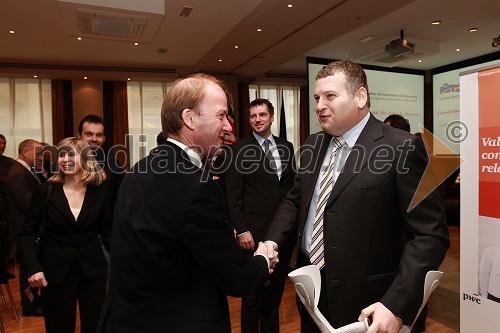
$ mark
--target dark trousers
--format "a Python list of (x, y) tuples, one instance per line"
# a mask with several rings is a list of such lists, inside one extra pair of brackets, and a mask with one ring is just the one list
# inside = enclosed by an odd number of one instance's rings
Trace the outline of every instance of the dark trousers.
[(241, 309), (241, 333), (279, 333), (279, 309), (284, 289), (284, 285), (289, 272), (289, 264), (291, 252), (287, 250), (287, 253), (279, 253), (279, 261), (270, 277), (268, 283), (264, 286), (242, 298)]
[[(301, 333), (321, 333), (319, 329), (314, 321), (307, 311), (305, 307), (297, 296), (296, 300), (299, 314), (301, 319)], [(326, 276), (323, 269), (321, 272), (321, 284), (323, 287), (321, 288), (320, 297), (318, 304), (318, 308), (325, 318), (330, 322), (328, 307), (328, 300), (326, 288)], [(306, 255), (300, 250), (298, 250), (297, 267), (299, 268), (304, 266), (311, 265), (311, 263), (307, 255)]]
[(42, 289), (42, 307), (45, 323), (46, 333), (74, 333), (76, 324), (76, 307), (78, 302), (80, 317), (81, 333), (95, 333), (99, 319), (105, 295), (106, 277), (106, 271), (95, 278), (90, 279), (85, 277), (77, 261), (74, 261), (69, 273), (67, 277), (63, 283), (59, 285), (53, 285), (49, 282), (48, 286)]

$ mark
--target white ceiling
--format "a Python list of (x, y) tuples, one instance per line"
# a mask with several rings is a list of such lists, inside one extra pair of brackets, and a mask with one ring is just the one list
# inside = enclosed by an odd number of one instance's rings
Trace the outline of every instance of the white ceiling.
[[(230, 0), (2, 0), (0, 16), (0, 75), (31, 76), (72, 79), (84, 75), (98, 79), (114, 79), (156, 77), (175, 77), (196, 71), (237, 75), (242, 80), (265, 80), (267, 73), (277, 73), (300, 77), (306, 74), (306, 56), (334, 59), (352, 59), (360, 63), (390, 67), (395, 66), (425, 70), (499, 51), (491, 46), (492, 40), (500, 34), (500, 0)], [(115, 38), (79, 33), (76, 15), (76, 9), (94, 10), (109, 13), (148, 17), (147, 33), (137, 38)], [(407, 40), (416, 44), (414, 54), (394, 59), (388, 58), (383, 51), (386, 44), (398, 38), (403, 28)], [(185, 5), (193, 8), (188, 18), (178, 16)], [(364, 44), (357, 41), (366, 36), (374, 37)], [(433, 20), (442, 20), (442, 25), (430, 25)], [(165, 53), (158, 53), (159, 48), (168, 49)], [(469, 32), (469, 28), (479, 28), (477, 32)], [(76, 36), (83, 36), (79, 42)]]

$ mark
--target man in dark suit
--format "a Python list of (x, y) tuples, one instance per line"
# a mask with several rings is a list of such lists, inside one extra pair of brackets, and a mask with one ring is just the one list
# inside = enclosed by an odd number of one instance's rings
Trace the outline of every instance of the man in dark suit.
[(4, 135), (0, 134), (0, 261), (0, 281), (4, 281), (8, 278), (14, 278), (13, 274), (7, 271), (6, 266), (7, 260), (10, 254), (10, 244), (8, 232), (8, 211), (6, 193), (6, 176), (8, 171), (14, 160), (11, 158), (4, 155), (7, 142)]
[(266, 246), (261, 243), (253, 257), (245, 256), (234, 240), (233, 229), (228, 220), (223, 188), (211, 178), (207, 163), (223, 142), (225, 134), (232, 130), (227, 118), (227, 98), (225, 85), (210, 75), (198, 74), (176, 81), (164, 100), (161, 113), (162, 128), (168, 139), (153, 152), (137, 163), (131, 173), (124, 179), (117, 198), (113, 227), (110, 278), (111, 306), (105, 328), (105, 332), (116, 332), (227, 333), (231, 331), (227, 295), (240, 296), (253, 291), (268, 280), (270, 271), (278, 261), (268, 259)]
[[(368, 332), (397, 332), (403, 324), (411, 326), (422, 300), (424, 279), (427, 271), (438, 269), (449, 246), (449, 238), (444, 211), (436, 191), (429, 194), (413, 209), (408, 209), (427, 164), (425, 150), (412, 134), (390, 127), (375, 119), (369, 112), (370, 103), (366, 76), (361, 66), (348, 61), (338, 61), (325, 66), (317, 73), (315, 92), (316, 112), (323, 131), (309, 137), (301, 151), (299, 168), (293, 187), (278, 210), (267, 235), (269, 249), (293, 239), (298, 243), (298, 266), (316, 264), (320, 269), (322, 281), (319, 309), (335, 328), (370, 316), (372, 322)], [(301, 307), (301, 332), (320, 332), (310, 317)]]
[[(268, 228), (278, 207), (293, 183), (295, 169), (293, 145), (289, 142), (271, 134), (271, 126), (274, 120), (274, 106), (266, 99), (256, 99), (250, 103), (248, 110), (250, 125), (253, 131), (252, 135), (229, 146), (231, 152), (225, 156), (232, 161), (224, 177), (227, 203), (230, 219), (236, 230), (239, 244), (245, 250), (252, 254), (256, 244), (263, 241)], [(241, 332), (246, 333), (256, 332), (267, 333), (279, 333), (279, 308), (287, 275), (292, 246), (280, 248), (280, 261), (270, 279), (269, 284), (242, 298), (241, 319)]]
[[(40, 142), (28, 139), (20, 143), (18, 149), (18, 159), (13, 162), (7, 174), (6, 179), (7, 199), (9, 211), (9, 239), (14, 249), (12, 254), (17, 256), (15, 248), (15, 237), (23, 224), (31, 203), (31, 198), (40, 183), (39, 179), (33, 171), (35, 164), (41, 163), (42, 157), (42, 146)], [(19, 274), (21, 304), (23, 311), (23, 316), (41, 316), (40, 304), (36, 293), (31, 295), (35, 298), (31, 300), (25, 294), (30, 292), (27, 275), (24, 266), (21, 264)]]

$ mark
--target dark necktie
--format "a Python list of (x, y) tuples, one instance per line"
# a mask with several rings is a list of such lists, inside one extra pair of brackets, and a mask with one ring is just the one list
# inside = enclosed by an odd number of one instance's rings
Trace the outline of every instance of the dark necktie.
[(264, 144), (264, 149), (266, 156), (268, 159), (271, 167), (274, 172), (278, 171), (277, 170), (276, 163), (271, 151), (269, 150), (270, 141), (269, 139), (265, 139)]

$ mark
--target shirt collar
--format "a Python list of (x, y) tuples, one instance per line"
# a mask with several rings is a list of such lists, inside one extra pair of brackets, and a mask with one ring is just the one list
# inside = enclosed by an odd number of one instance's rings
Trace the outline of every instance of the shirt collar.
[(27, 169), (31, 172), (32, 171), (32, 167), (25, 161), (21, 159), (17, 159), (16, 161), (17, 161), (21, 164)]
[(355, 144), (361, 133), (367, 123), (370, 116), (370, 112), (368, 112), (366, 116), (359, 122), (353, 127), (345, 133), (342, 136), (347, 145), (352, 148)]
[(200, 157), (197, 152), (192, 149), (184, 144), (176, 140), (171, 138), (167, 138), (167, 142), (168, 141), (176, 145), (182, 149), (188, 156), (191, 162), (195, 165), (201, 169), (202, 167), (202, 162)]
[[(253, 132), (253, 135), (258, 142), (261, 147), (264, 145), (265, 139), (257, 133)], [(270, 146), (276, 146), (276, 144), (273, 136), (271, 133), (268, 138), (270, 142)]]

